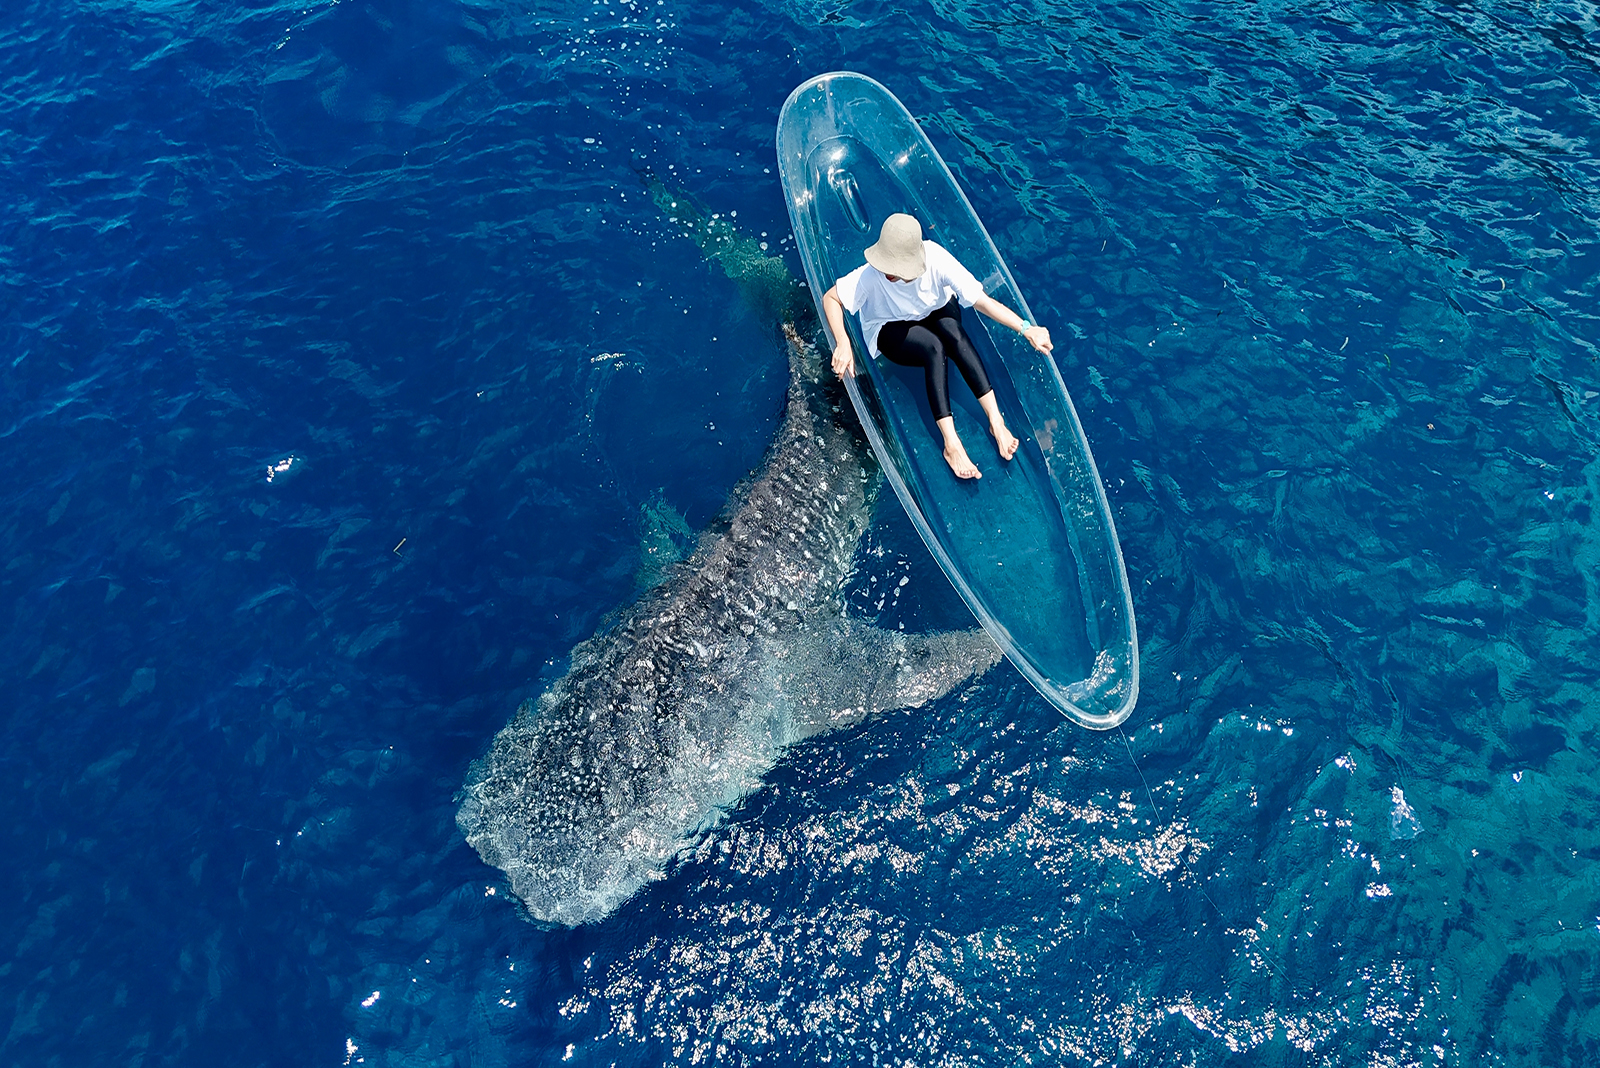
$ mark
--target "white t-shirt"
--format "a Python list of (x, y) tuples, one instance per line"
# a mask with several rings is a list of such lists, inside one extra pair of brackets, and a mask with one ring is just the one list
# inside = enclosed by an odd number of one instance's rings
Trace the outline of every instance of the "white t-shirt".
[(837, 295), (845, 309), (860, 316), (862, 332), (871, 353), (878, 354), (876, 342), (881, 327), (888, 322), (919, 320), (947, 304), (952, 296), (958, 297), (962, 307), (971, 307), (985, 292), (981, 284), (950, 252), (931, 240), (924, 240), (926, 269), (917, 279), (892, 283), (879, 269), (865, 264), (835, 282)]

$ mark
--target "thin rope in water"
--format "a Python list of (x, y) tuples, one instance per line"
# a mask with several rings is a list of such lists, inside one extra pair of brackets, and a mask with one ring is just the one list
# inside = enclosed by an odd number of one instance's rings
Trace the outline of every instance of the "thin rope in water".
[[(1168, 825), (1154, 797), (1153, 791), (1142, 769), (1139, 765), (1131, 745), (1131, 741), (1120, 723), (1117, 729), (1124, 741), (1130, 760), (1146, 790), (1152, 809), (1155, 813), (1157, 824)], [(1226, 925), (1228, 921), (1226, 916), (1208, 892), (1201, 877), (1190, 865), (1190, 849), (1184, 848), (1182, 855), (1182, 865), (1186, 871), (1194, 877), (1194, 886), (1214, 911), (1218, 919)], [(1267, 957), (1263, 946), (1258, 955), (1262, 963), (1274, 978), (1281, 978), (1280, 974)]]

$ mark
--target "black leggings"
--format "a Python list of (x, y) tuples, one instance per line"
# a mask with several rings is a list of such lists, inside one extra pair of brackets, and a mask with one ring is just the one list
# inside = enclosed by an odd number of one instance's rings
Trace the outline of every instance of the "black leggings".
[(936, 421), (952, 415), (948, 384), (948, 365), (953, 360), (975, 396), (981, 398), (992, 390), (980, 356), (962, 328), (960, 303), (953, 297), (946, 305), (920, 320), (888, 322), (881, 327), (877, 339), (878, 350), (892, 362), (907, 367), (922, 366), (925, 371), (927, 395)]

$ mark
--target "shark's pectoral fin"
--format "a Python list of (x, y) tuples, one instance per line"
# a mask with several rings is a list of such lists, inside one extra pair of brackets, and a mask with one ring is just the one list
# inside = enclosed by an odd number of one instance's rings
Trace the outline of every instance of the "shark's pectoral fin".
[(771, 661), (773, 672), (768, 681), (782, 693), (792, 711), (793, 740), (856, 723), (874, 712), (920, 706), (949, 692), (969, 678), (986, 671), (1003, 657), (999, 649), (982, 629), (916, 634), (882, 629), (842, 618), (809, 628)]

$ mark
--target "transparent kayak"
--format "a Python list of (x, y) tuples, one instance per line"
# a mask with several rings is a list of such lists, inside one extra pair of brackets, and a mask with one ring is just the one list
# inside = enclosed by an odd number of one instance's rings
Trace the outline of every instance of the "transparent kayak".
[[(845, 317), (857, 355), (857, 375), (846, 380), (846, 390), (887, 478), (934, 557), (976, 616), (1023, 675), (1060, 711), (1086, 728), (1111, 729), (1129, 717), (1138, 695), (1138, 648), (1130, 591), (1107, 500), (1083, 431), (1056, 365), (1017, 335), (967, 308), (963, 322), (988, 367), (1003, 414), (1023, 444), (1010, 463), (999, 460), (976, 402), (952, 374), (957, 426), (984, 478), (958, 481), (945, 463), (919, 369), (901, 367), (867, 353), (856, 316)], [(813, 78), (794, 90), (781, 111), (777, 134), (778, 159), (793, 229), (820, 318), (820, 299), (835, 280), (861, 265), (886, 215), (905, 211), (920, 220), (926, 237), (946, 247), (982, 282), (987, 292), (1033, 322), (1015, 282), (972, 207), (915, 120), (886, 88), (866, 76), (841, 71)]]

